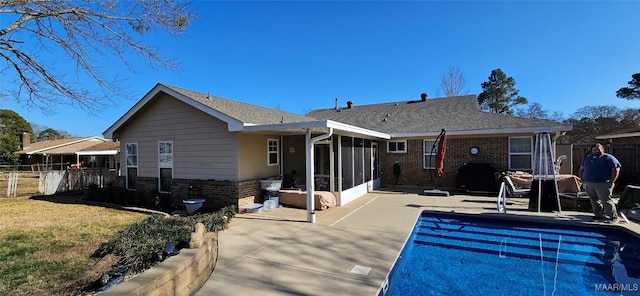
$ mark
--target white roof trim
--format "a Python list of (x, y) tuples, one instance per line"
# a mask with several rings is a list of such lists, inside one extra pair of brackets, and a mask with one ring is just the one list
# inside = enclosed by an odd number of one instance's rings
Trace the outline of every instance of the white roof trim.
[(606, 139), (623, 138), (636, 137), (640, 137), (640, 132), (630, 132), (632, 133), (628, 133), (614, 134), (604, 135), (596, 136), (596, 139)]
[[(551, 126), (547, 127), (539, 127), (517, 128), (494, 129), (478, 130), (462, 130), (446, 131), (447, 135), (458, 135), (465, 136), (474, 135), (497, 134), (531, 133), (550, 132), (554, 132), (567, 131), (572, 130), (572, 126)], [(391, 133), (391, 138), (423, 137), (432, 137), (440, 135), (440, 131), (432, 131), (434, 132), (414, 133)]]
[(113, 133), (118, 129), (159, 93), (163, 92), (187, 104), (228, 124), (229, 131), (235, 131), (242, 128), (242, 122), (236, 119), (209, 107), (166, 86), (159, 83), (150, 91), (111, 126), (103, 132), (104, 138), (113, 139)]
[(332, 128), (335, 130), (383, 139), (389, 139), (392, 137), (388, 134), (379, 132), (329, 120), (317, 120), (319, 121), (292, 122), (272, 124), (256, 125), (245, 125), (241, 131), (273, 131), (297, 129), (322, 128)]
[(92, 151), (79, 151), (74, 154), (78, 155), (116, 155), (118, 154), (118, 150), (94, 150)]

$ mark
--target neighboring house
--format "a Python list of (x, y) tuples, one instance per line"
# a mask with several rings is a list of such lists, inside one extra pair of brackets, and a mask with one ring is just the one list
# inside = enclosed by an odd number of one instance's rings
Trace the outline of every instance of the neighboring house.
[(614, 133), (602, 135), (597, 136), (596, 139), (602, 141), (603, 146), (608, 143), (631, 144), (640, 144), (640, 127), (635, 127), (633, 128), (625, 129)]
[[(121, 156), (124, 187), (137, 190), (155, 190), (180, 198), (194, 197), (195, 193), (207, 199), (209, 207), (219, 207), (233, 204), (240, 206), (261, 201), (261, 180), (295, 176), (299, 184), (304, 184), (310, 197), (318, 189), (334, 192), (338, 205), (343, 205), (381, 185), (394, 185), (392, 166), (397, 162), (402, 169), (397, 184), (450, 187), (455, 186), (457, 169), (466, 163), (486, 163), (502, 170), (531, 170), (535, 133), (548, 131), (555, 137), (572, 127), (561, 123), (482, 112), (474, 96), (406, 101), (360, 106), (351, 104), (347, 107), (316, 110), (304, 116), (235, 101), (158, 83), (153, 89), (103, 133), (104, 137), (120, 141)], [(431, 177), (434, 155), (430, 149), (441, 130), (445, 128), (448, 138), (444, 174), (437, 182)], [(476, 148), (477, 154), (469, 154), (470, 148)]]
[(51, 170), (60, 170), (72, 167), (76, 167), (80, 163), (82, 167), (95, 168), (107, 168), (115, 170), (119, 169), (119, 143), (96, 136), (88, 137), (68, 138), (52, 140), (48, 140), (31, 143), (29, 133), (22, 133), (22, 149), (16, 153), (20, 155), (20, 160), (22, 165), (30, 165), (32, 170), (36, 171)]
[[(640, 127), (631, 128), (622, 130), (615, 133), (600, 135), (595, 138), (605, 146), (605, 151), (614, 155), (622, 164), (621, 173), (616, 185), (616, 189), (622, 191), (627, 184), (636, 185), (640, 185)], [(587, 145), (580, 147), (586, 153), (591, 145)]]

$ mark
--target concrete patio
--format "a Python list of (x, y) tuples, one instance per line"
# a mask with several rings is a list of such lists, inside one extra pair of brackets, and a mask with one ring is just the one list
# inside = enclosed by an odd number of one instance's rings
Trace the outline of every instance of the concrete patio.
[(590, 221), (592, 213), (569, 211), (546, 213), (528, 211), (528, 198), (508, 198), (507, 214), (497, 213), (495, 196), (454, 195), (446, 197), (419, 195), (421, 188), (403, 187), (393, 187), (374, 191), (347, 205), (316, 212), (316, 224), (306, 223), (306, 210), (282, 207), (269, 212), (240, 214), (233, 219), (230, 228), (219, 233), (219, 256), (213, 274), (196, 295), (377, 295), (412, 229), (419, 214), (424, 210), (486, 215), (512, 219), (540, 220), (548, 222), (589, 224), (599, 227), (624, 227), (640, 235), (640, 226), (636, 223), (622, 223), (614, 225)]

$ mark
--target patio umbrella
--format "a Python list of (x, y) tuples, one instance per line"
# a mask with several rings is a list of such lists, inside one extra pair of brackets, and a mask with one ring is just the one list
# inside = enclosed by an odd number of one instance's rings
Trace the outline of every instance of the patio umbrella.
[(442, 176), (443, 172), (445, 153), (446, 155), (446, 133), (445, 129), (443, 129), (438, 137), (439, 138), (438, 147), (436, 154), (435, 167), (435, 172), (437, 176)]
[[(431, 180), (433, 181), (434, 174), (438, 177), (442, 176), (443, 172), (444, 163), (444, 159), (446, 152), (446, 133), (443, 128), (439, 135), (436, 140), (436, 141), (432, 147), (432, 151), (434, 150), (437, 144), (437, 149), (435, 159), (435, 168), (434, 172), (431, 176)], [(450, 196), (448, 191), (444, 191), (437, 189), (437, 178), (436, 181), (436, 189), (425, 190), (422, 192), (426, 195), (439, 195)]]

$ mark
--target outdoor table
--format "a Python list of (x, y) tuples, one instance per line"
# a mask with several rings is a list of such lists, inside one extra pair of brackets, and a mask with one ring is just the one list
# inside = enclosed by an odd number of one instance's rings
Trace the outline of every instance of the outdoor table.
[[(577, 193), (581, 191), (582, 181), (579, 177), (571, 174), (557, 174), (556, 177), (557, 184), (559, 193)], [(532, 188), (531, 184), (533, 179), (533, 175), (529, 174), (515, 174), (510, 176), (513, 182), (524, 187), (528, 188)], [(553, 175), (543, 176), (542, 177), (543, 180), (553, 180)]]

